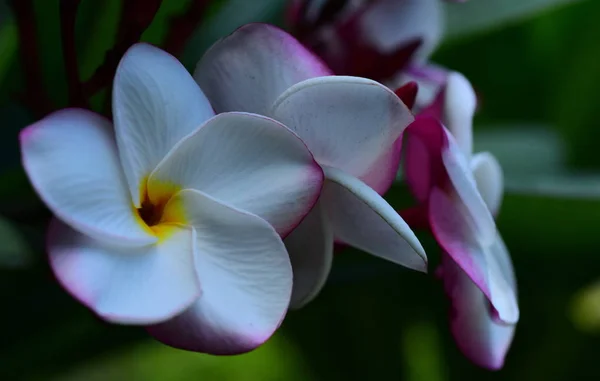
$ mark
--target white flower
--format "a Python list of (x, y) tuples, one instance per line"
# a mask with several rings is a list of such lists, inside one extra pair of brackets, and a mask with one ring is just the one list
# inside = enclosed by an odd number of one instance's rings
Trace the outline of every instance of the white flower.
[(319, 292), (328, 276), (332, 261), (334, 237), (346, 243), (372, 254), (417, 270), (425, 271), (427, 262), (423, 248), (409, 227), (379, 194), (388, 189), (395, 177), (400, 156), (398, 138), (406, 126), (413, 121), (412, 114), (394, 93), (379, 83), (362, 78), (330, 76), (330, 70), (291, 36), (276, 28), (261, 24), (251, 24), (243, 27), (214, 45), (198, 64), (194, 76), (218, 112), (237, 111), (255, 112), (274, 118), (289, 127), (301, 137), (325, 172), (326, 181), (319, 202), (298, 228), (285, 239), (294, 271), (293, 307), (299, 307), (307, 303)]
[(279, 234), (288, 234), (313, 207), (322, 188), (323, 173), (304, 144), (296, 135), (274, 120), (248, 113), (226, 113), (215, 116), (209, 103), (190, 75), (175, 58), (150, 45), (136, 44), (125, 54), (116, 73), (113, 96), (114, 131), (109, 121), (89, 111), (69, 109), (54, 113), (23, 131), (21, 137), (23, 163), (33, 185), (43, 200), (59, 219), (54, 222), (49, 235), (50, 262), (58, 279), (69, 292), (105, 320), (118, 323), (152, 325), (149, 331), (166, 343), (186, 349), (216, 353), (238, 353), (252, 349), (266, 340), (279, 325), (288, 307), (292, 284), (292, 273), (289, 259)]

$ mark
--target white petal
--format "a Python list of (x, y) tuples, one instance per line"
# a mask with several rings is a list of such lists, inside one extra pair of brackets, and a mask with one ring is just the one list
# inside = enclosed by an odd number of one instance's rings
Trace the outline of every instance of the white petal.
[(290, 308), (297, 309), (302, 307), (314, 299), (325, 285), (332, 266), (334, 242), (332, 230), (325, 216), (320, 202), (318, 202), (308, 215), (304, 219), (286, 238), (284, 242), (289, 254), (294, 274), (293, 290)]
[(515, 324), (519, 317), (519, 312), (514, 284), (514, 276), (509, 256), (496, 231), (492, 243), (481, 242), (468, 226), (468, 218), (457, 201), (452, 199), (436, 187), (431, 194), (429, 209), (430, 224), (437, 241), (442, 247), (483, 292), (497, 312), (499, 320), (508, 324)]
[(359, 180), (338, 170), (325, 167), (326, 180), (320, 201), (333, 228), (334, 236), (342, 241), (371, 254), (415, 270), (426, 272), (427, 268), (427, 259), (423, 248), (414, 233), (394, 209), (380, 196), (375, 191)]
[(460, 208), (469, 219), (469, 226), (483, 244), (489, 244), (494, 240), (496, 231), (494, 219), (485, 202), (478, 190), (472, 171), (467, 158), (460, 149), (451, 134), (445, 129), (446, 145), (442, 151), (442, 160), (451, 183), (452, 191), (456, 193), (457, 200), (461, 206)]
[(440, 42), (444, 26), (443, 14), (438, 0), (380, 0), (368, 8), (360, 20), (361, 30), (367, 43), (374, 46), (384, 53), (390, 53), (402, 46), (417, 39), (421, 39), (422, 44), (416, 54), (418, 60), (423, 61), (427, 59)]
[(442, 266), (444, 286), (452, 304), (451, 325), (451, 331), (460, 350), (472, 361), (479, 366), (494, 370), (499, 369), (503, 366), (505, 357), (513, 338), (515, 329), (515, 324), (501, 324), (493, 320), (489, 303), (486, 297), (472, 280), (447, 256), (442, 256)]
[(476, 184), (479, 191), (488, 208), (494, 216), (497, 214), (499, 210), (503, 195), (503, 175), (501, 166), (493, 155), (487, 152), (482, 152), (474, 155), (471, 160), (471, 167)]
[(165, 52), (148, 44), (141, 43), (132, 46), (123, 57), (117, 69), (113, 91), (113, 112), (117, 137), (121, 158), (135, 206), (140, 207), (140, 194), (145, 191), (142, 184), (145, 179), (176, 143), (214, 115), (210, 104), (191, 76), (176, 58)]
[(319, 164), (337, 168), (359, 178), (366, 177), (375, 184), (389, 178), (391, 173), (395, 174), (398, 168), (391, 168), (387, 165), (377, 169), (377, 173), (370, 173), (378, 159), (395, 149), (395, 143), (403, 131), (414, 119), (411, 113), (398, 97), (390, 90), (377, 82), (362, 78), (354, 77), (335, 76), (311, 79), (298, 84), (289, 89), (274, 103), (272, 115), (299, 135), (307, 145)]
[(55, 220), (50, 230), (48, 242), (51, 266), (60, 283), (76, 298), (105, 320), (112, 322), (130, 324), (149, 324), (164, 321), (176, 315), (189, 307), (200, 294), (200, 286), (194, 270), (194, 246), (195, 238), (193, 230), (171, 225), (171, 234), (158, 244), (137, 248), (120, 248), (101, 243), (76, 232), (60, 222)]
[(309, 211), (316, 202), (322, 186), (323, 173), (304, 144), (295, 134), (279, 123), (271, 119), (253, 114), (237, 113), (224, 113), (215, 117), (184, 140), (171, 152), (152, 174), (149, 180), (149, 199), (155, 198), (153, 184), (170, 183), (177, 184), (183, 188), (197, 189), (210, 195), (227, 204), (260, 216), (269, 222), (283, 235), (289, 233)]
[(291, 86), (306, 79), (320, 76), (331, 75), (329, 69), (316, 57), (291, 36), (278, 28), (265, 24), (248, 24), (238, 29), (229, 36), (215, 43), (205, 54), (197, 66), (194, 77), (202, 89), (206, 92), (217, 113), (232, 111), (242, 111), (268, 115), (270, 107), (277, 97)]
[(265, 221), (256, 216), (229, 207), (197, 191), (185, 190), (179, 193), (169, 203), (181, 203), (184, 207), (188, 220), (197, 231), (197, 250), (196, 271), (202, 287), (202, 295), (192, 307), (178, 317), (162, 324), (150, 327), (150, 333), (165, 343), (182, 349), (219, 354), (231, 354), (245, 352), (255, 348), (267, 340), (281, 323), (289, 304), (292, 286), (292, 271), (288, 255), (280, 238), (273, 228)]
[(145, 245), (156, 241), (155, 237), (146, 232), (137, 219), (120, 164), (115, 141), (110, 122), (102, 117), (87, 110), (69, 109), (56, 112), (22, 131), (20, 136), (23, 165), (35, 189), (54, 214), (74, 228), (97, 239), (103, 239), (126, 245)]
[(461, 74), (456, 72), (451, 72), (448, 76), (444, 97), (444, 124), (452, 134), (463, 153), (469, 157), (472, 153), (473, 140), (472, 133), (472, 124), (477, 102), (476, 95), (469, 81)]

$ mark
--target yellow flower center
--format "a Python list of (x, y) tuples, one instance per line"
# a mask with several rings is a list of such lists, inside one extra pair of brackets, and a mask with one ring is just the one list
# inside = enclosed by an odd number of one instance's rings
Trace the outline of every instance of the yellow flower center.
[(187, 225), (187, 221), (182, 204), (172, 199), (182, 188), (174, 184), (160, 182), (156, 180), (149, 181), (147, 177), (141, 181), (141, 208), (135, 208), (136, 215), (141, 226), (149, 233), (157, 237), (160, 241), (169, 237), (175, 230), (178, 226)]

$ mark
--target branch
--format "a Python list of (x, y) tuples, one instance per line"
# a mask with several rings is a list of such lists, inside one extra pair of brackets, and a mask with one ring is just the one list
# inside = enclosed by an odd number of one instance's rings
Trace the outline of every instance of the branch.
[(61, 38), (64, 62), (67, 79), (69, 102), (72, 106), (89, 108), (88, 101), (84, 95), (80, 79), (75, 42), (75, 26), (77, 11), (81, 0), (60, 0), (60, 6), (61, 28)]
[(211, 1), (209, 0), (192, 0), (187, 10), (180, 15), (172, 17), (170, 23), (169, 31), (163, 45), (164, 49), (172, 55), (177, 56), (181, 54), (186, 43), (201, 21)]
[(35, 17), (33, 7), (33, 0), (12, 0), (10, 3), (14, 13), (18, 29), (20, 58), (24, 73), (25, 81), (25, 92), (23, 96), (23, 100), (37, 118), (41, 118), (51, 112), (54, 108), (44, 89), (38, 45), (35, 23)]

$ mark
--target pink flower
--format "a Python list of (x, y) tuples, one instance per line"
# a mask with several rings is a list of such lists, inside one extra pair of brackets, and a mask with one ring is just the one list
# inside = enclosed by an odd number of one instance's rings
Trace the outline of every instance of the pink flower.
[(503, 184), (501, 168), (493, 156), (488, 153), (472, 154), (472, 119), (476, 104), (475, 95), (467, 79), (457, 73), (449, 73), (447, 82), (432, 104), (424, 109), (413, 124), (405, 130), (405, 160), (404, 164), (406, 179), (413, 193), (420, 203), (420, 211), (426, 214), (430, 227), (438, 243), (444, 251), (439, 273), (452, 304), (451, 329), (460, 350), (476, 364), (491, 369), (499, 369), (503, 364), (505, 356), (511, 342), (519, 315), (516, 292), (516, 282), (509, 254), (496, 228), (493, 217), (497, 212), (502, 198)]
[(218, 112), (241, 111), (259, 113), (285, 124), (303, 140), (323, 170), (326, 178), (321, 197), (313, 210), (284, 241), (291, 258), (294, 275), (294, 283), (291, 307), (296, 308), (307, 303), (315, 297), (326, 281), (332, 263), (334, 238), (374, 255), (420, 271), (426, 271), (426, 259), (422, 246), (408, 226), (379, 194), (388, 189), (396, 175), (400, 156), (398, 138), (413, 119), (412, 114), (396, 95), (386, 87), (374, 81), (356, 77), (332, 76), (330, 70), (290, 35), (274, 27), (262, 24), (252, 24), (243, 27), (215, 44), (199, 62), (194, 77)]
[(328, 64), (336, 74), (355, 75), (382, 81), (393, 80), (402, 70), (414, 65), (422, 65), (439, 43), (444, 29), (443, 13), (438, 0), (351, 0), (347, 1), (325, 0), (294, 0), (290, 6), (288, 17), (293, 33)]
[(187, 71), (174, 57), (150, 45), (138, 44), (130, 48), (119, 64), (114, 82), (113, 102), (114, 130), (111, 122), (89, 111), (69, 109), (56, 112), (21, 132), (22, 161), (29, 178), (42, 199), (56, 216), (49, 233), (48, 248), (52, 270), (65, 289), (103, 319), (114, 323), (150, 325), (149, 331), (166, 343), (182, 348), (218, 354), (240, 353), (253, 349), (268, 339), (280, 324), (288, 308), (292, 286), (291, 264), (280, 235), (288, 234), (306, 215), (319, 197), (323, 182), (323, 172), (301, 140), (282, 124), (266, 117), (247, 113), (223, 113), (216, 116), (204, 94)]

